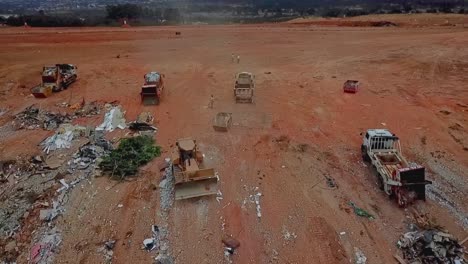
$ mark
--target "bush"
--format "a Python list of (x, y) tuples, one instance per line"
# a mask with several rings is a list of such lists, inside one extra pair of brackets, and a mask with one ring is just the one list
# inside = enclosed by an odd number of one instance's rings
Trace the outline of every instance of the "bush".
[(99, 165), (103, 172), (110, 173), (110, 177), (116, 177), (122, 180), (126, 177), (136, 174), (139, 167), (146, 164), (154, 158), (161, 155), (161, 149), (159, 146), (155, 146), (153, 138), (148, 136), (138, 136), (135, 137), (123, 139), (120, 143), (117, 149), (113, 150), (109, 155), (104, 157), (102, 162)]

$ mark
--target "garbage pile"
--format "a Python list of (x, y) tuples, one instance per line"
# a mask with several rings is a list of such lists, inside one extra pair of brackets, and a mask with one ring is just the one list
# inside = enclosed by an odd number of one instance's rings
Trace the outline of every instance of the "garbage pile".
[(53, 112), (41, 111), (40, 109), (33, 106), (30, 106), (15, 116), (14, 125), (17, 129), (29, 129), (29, 130), (42, 128), (48, 130), (53, 130), (59, 127), (59, 125), (63, 123), (67, 123), (71, 122), (72, 118), (69, 114), (62, 114)]
[(35, 156), (30, 159), (31, 160), (23, 159), (19, 157), (15, 160), (0, 161), (0, 183), (7, 181), (9, 177), (14, 177), (16, 178), (26, 174), (32, 174), (36, 172), (41, 171), (46, 167), (43, 157), (39, 156)]
[[(75, 109), (75, 116), (82, 117), (87, 117), (100, 114), (102, 107), (103, 109), (103, 104), (98, 102), (99, 101), (94, 101), (87, 104), (81, 105), (80, 107)], [(74, 109), (72, 104), (72, 106), (70, 106), (70, 108)]]
[(82, 170), (86, 169), (92, 164), (98, 163), (102, 156), (107, 155), (113, 148), (112, 144), (108, 141), (103, 138), (98, 138), (95, 143), (89, 143), (79, 148), (78, 152), (74, 154), (73, 159), (69, 164), (71, 170)]
[(411, 263), (433, 264), (444, 263), (453, 263), (460, 264), (464, 263), (463, 258), (464, 252), (463, 248), (452, 235), (435, 229), (410, 232), (404, 234), (397, 243), (398, 247), (403, 250), (403, 257)]

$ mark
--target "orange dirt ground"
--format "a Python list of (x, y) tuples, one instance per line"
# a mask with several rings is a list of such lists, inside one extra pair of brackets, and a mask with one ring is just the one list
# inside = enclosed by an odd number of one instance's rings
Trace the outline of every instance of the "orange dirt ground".
[[(161, 177), (157, 165), (167, 156), (177, 138), (193, 137), (199, 142), (207, 164), (218, 171), (223, 199), (218, 203), (213, 197), (176, 201), (169, 215), (170, 247), (176, 263), (226, 263), (221, 240), (224, 234), (231, 234), (241, 242), (232, 259), (233, 263), (348, 263), (353, 260), (355, 247), (362, 250), (370, 263), (395, 263), (393, 255), (398, 252), (395, 243), (411, 221), (411, 210), (401, 209), (380, 191), (370, 168), (363, 165), (360, 155), (361, 132), (368, 128), (389, 128), (401, 138), (404, 156), (427, 167), (429, 179), (433, 180), (435, 188), (427, 202), (419, 202), (412, 207), (427, 213), (460, 239), (467, 236), (468, 188), (468, 121), (468, 32), (461, 27), (419, 28), (365, 28), (311, 27), (303, 25), (275, 24), (276, 25), (148, 27), (141, 28), (43, 29), (0, 29), (0, 106), (10, 111), (0, 117), (1, 125), (8, 124), (10, 116), (33, 104), (52, 109), (56, 103), (102, 100), (119, 101), (126, 112), (127, 121), (134, 120), (141, 111), (153, 112), (159, 130), (154, 137), (164, 150), (163, 155), (146, 166), (133, 181), (119, 183), (103, 177), (83, 182), (71, 191), (65, 214), (55, 221), (62, 231), (63, 241), (55, 263), (104, 263), (104, 257), (97, 250), (107, 239), (117, 239), (112, 263), (153, 263), (155, 253), (142, 250), (142, 240), (151, 236), (151, 224), (160, 224), (158, 185)], [(69, 89), (42, 100), (29, 96), (29, 88), (39, 83), (42, 64), (72, 63), (78, 66), (79, 78)], [(52, 131), (22, 130), (4, 135), (0, 139), (0, 159), (40, 153), (39, 142)], [(166, 90), (160, 106), (141, 106), (139, 95), (144, 73), (154, 70), (165, 74)], [(250, 71), (256, 75), (256, 104), (235, 104), (232, 91), (235, 72)], [(218, 111), (233, 113), (233, 127), (226, 133), (213, 131), (211, 122)], [(343, 94), (342, 85), (348, 79), (361, 80), (361, 88), (357, 94)], [(357, 217), (348, 207), (349, 200), (376, 216), (375, 220)], [(257, 218), (255, 206), (248, 196), (262, 192), (260, 200), (262, 218)], [(30, 245), (25, 241), (17, 263), (27, 263)], [(323, 176), (334, 177), (338, 189), (328, 188)], [(102, 116), (80, 122), (98, 126), (102, 121)], [(240, 63), (231, 63), (231, 53), (240, 54)], [(211, 94), (215, 96), (214, 109), (207, 108)], [(126, 133), (119, 131), (112, 135), (118, 138)]]

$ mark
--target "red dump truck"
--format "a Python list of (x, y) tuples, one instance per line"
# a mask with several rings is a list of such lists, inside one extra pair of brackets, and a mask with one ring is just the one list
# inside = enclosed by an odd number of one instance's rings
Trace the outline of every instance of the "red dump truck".
[(163, 75), (157, 72), (150, 72), (144, 75), (144, 84), (141, 88), (141, 100), (144, 105), (159, 105), (161, 97), (164, 87)]
[(408, 162), (402, 154), (399, 138), (386, 129), (369, 129), (363, 136), (363, 143), (361, 147), (362, 156), (364, 161), (371, 163), (376, 173), (378, 184), (380, 189), (385, 191), (388, 196), (393, 197), (397, 200), (399, 206), (404, 207), (416, 200), (425, 200), (425, 185), (433, 183), (425, 179), (425, 168), (417, 164)]

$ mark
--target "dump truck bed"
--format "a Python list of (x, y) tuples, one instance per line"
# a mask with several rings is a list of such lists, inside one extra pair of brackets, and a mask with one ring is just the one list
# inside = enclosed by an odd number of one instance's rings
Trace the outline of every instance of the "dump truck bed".
[(388, 152), (384, 153), (379, 153), (375, 155), (376, 157), (382, 165), (382, 167), (386, 172), (386, 174), (390, 176), (394, 175), (395, 172), (400, 169), (405, 168), (408, 166), (407, 162), (396, 152)]

